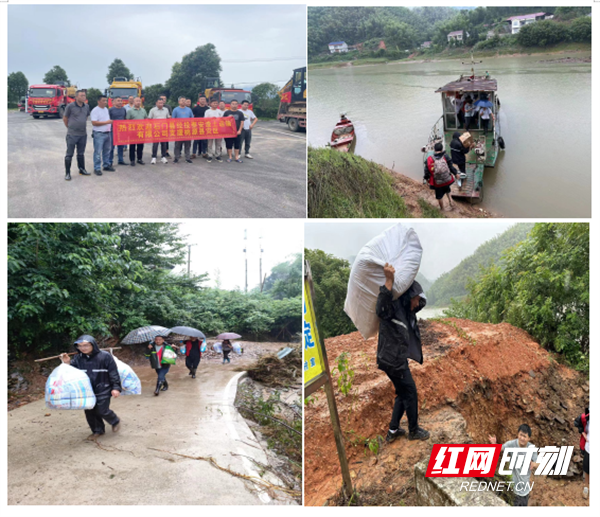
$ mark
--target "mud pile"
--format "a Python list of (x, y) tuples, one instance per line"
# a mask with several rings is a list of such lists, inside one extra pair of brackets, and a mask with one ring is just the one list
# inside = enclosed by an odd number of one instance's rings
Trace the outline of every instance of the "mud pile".
[[(350, 366), (355, 373), (352, 391), (345, 397), (338, 392), (336, 396), (352, 476), (359, 493), (368, 494), (369, 504), (415, 504), (412, 475), (415, 464), (428, 459), (433, 443), (488, 443), (488, 434), (496, 435), (499, 443), (515, 438), (518, 426), (523, 423), (529, 424), (533, 432), (531, 440), (534, 445), (575, 445), (569, 479), (581, 479), (581, 459), (578, 446), (579, 435), (571, 423), (588, 401), (589, 384), (586, 376), (558, 363), (553, 356), (542, 348), (524, 331), (507, 324), (494, 325), (450, 318), (442, 321), (421, 321), (424, 365), (411, 362), (411, 370), (418, 388), (420, 425), (432, 432), (428, 442), (413, 442), (402, 438), (389, 445), (384, 442), (395, 396), (391, 382), (375, 365), (377, 337), (364, 341), (358, 332), (329, 339), (325, 342), (331, 368), (335, 367), (337, 358), (343, 351), (350, 354)], [(305, 408), (305, 502), (309, 505), (333, 504), (341, 486), (341, 475), (325, 396), (320, 389)], [(529, 505), (584, 504), (580, 483), (537, 477)], [(400, 426), (407, 428), (406, 416)]]

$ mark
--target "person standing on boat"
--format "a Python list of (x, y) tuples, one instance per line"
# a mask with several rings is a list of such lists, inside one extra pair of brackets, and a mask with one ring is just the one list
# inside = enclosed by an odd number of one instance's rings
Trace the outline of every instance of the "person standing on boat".
[(465, 131), (469, 131), (470, 126), (472, 122), (473, 117), (475, 114), (475, 108), (471, 96), (467, 96), (464, 102), (463, 108), (464, 112), (465, 127)]
[(489, 128), (489, 123), (490, 117), (495, 122), (495, 117), (492, 110), (489, 106), (483, 106), (479, 108), (479, 114), (482, 124), (482, 128), (484, 132), (486, 136)]
[(453, 101), (456, 116), (457, 120), (457, 127), (460, 128), (462, 123), (464, 127), (464, 114), (462, 109), (464, 102), (462, 94), (456, 91), (455, 97)]
[(460, 172), (459, 179), (459, 188), (461, 185), (460, 179), (466, 179), (466, 156), (470, 151), (470, 147), (465, 147), (460, 139), (461, 133), (457, 131), (453, 135), (453, 139), (450, 145), (451, 153), (451, 157), (453, 162), (458, 168)]
[(434, 147), (434, 155), (427, 158), (427, 173), (425, 178), (428, 182), (431, 189), (435, 190), (435, 195), (440, 207), (440, 210), (444, 211), (444, 205), (443, 200), (444, 196), (448, 196), (449, 205), (451, 209), (455, 206), (451, 198), (451, 186), (456, 179), (452, 175), (457, 176), (459, 173), (454, 166), (452, 160), (444, 150), (444, 146), (441, 142), (437, 142)]

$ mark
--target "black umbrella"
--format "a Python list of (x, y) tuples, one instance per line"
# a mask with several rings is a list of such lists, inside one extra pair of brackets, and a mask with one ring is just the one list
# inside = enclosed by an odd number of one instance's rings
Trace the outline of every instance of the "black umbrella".
[(207, 337), (199, 330), (194, 328), (183, 326), (177, 326), (170, 329), (168, 333), (171, 334), (177, 334), (183, 336), (194, 337), (204, 339)]

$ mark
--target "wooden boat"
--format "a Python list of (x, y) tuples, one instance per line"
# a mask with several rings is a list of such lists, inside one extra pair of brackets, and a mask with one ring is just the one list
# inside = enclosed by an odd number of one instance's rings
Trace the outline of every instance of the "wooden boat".
[(338, 151), (343, 152), (352, 153), (354, 150), (356, 142), (356, 136), (353, 124), (345, 115), (342, 115), (340, 120), (336, 125), (331, 136), (330, 147)]
[(468, 132), (472, 135), (474, 144), (466, 158), (466, 178), (462, 178), (460, 187), (457, 182), (453, 185), (451, 195), (455, 198), (468, 200), (474, 204), (483, 200), (483, 176), (485, 167), (494, 167), (500, 151), (504, 149), (504, 141), (500, 133), (500, 127), (498, 114), (500, 109), (500, 102), (497, 95), (497, 81), (487, 76), (476, 76), (473, 69), (472, 74), (468, 76), (464, 76), (437, 89), (435, 93), (440, 93), (442, 100), (442, 115), (430, 132), (427, 143), (422, 149), (424, 158), (424, 167), (428, 157), (434, 155), (434, 147), (437, 142), (441, 142), (444, 146), (445, 151), (450, 155), (450, 144), (456, 131), (462, 133), (466, 131), (463, 123), (458, 120), (455, 108), (455, 101), (457, 97), (464, 99), (469, 96), (476, 107), (481, 105), (490, 107), (493, 115), (489, 122), (487, 134), (483, 131), (483, 126), (479, 116), (472, 118)]

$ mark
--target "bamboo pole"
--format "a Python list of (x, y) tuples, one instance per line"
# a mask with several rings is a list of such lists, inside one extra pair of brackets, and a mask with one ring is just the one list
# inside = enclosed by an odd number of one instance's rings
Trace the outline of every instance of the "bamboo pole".
[[(62, 354), (60, 355), (54, 356), (35, 360), (34, 362), (42, 362), (54, 359), (58, 359), (60, 358)], [(108, 351), (115, 350), (119, 350), (122, 348), (120, 347), (112, 347), (114, 348), (109, 348), (99, 349), (102, 350)], [(79, 352), (73, 352), (71, 353), (67, 353), (69, 356), (77, 354)]]

